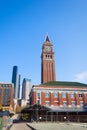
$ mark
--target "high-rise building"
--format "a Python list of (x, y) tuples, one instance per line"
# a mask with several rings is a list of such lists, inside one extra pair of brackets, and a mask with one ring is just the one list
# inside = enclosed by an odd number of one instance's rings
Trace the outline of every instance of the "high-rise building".
[(19, 73), (18, 82), (18, 98), (20, 98), (20, 90), (21, 92), (20, 88), (21, 90), (20, 85), (21, 75)]
[(18, 67), (17, 66), (13, 66), (12, 78), (12, 82), (14, 85), (14, 98), (17, 98), (17, 82), (18, 76), (17, 78), (18, 72)]
[(17, 66), (13, 66), (12, 80), (12, 82), (14, 85), (14, 98), (18, 99), (19, 98), (20, 88), (20, 75), (18, 73), (18, 67)]
[(29, 101), (29, 97), (31, 86), (31, 80), (29, 79), (24, 78), (23, 80), (22, 89), (22, 99)]
[(41, 63), (41, 83), (44, 83), (50, 81), (55, 81), (56, 80), (55, 67), (55, 62), (54, 57), (53, 46), (50, 41), (48, 36), (47, 34), (46, 39), (42, 47)]
[(14, 106), (13, 100), (14, 96), (14, 85), (11, 83), (0, 83), (0, 106), (4, 107), (3, 108), (3, 110), (12, 110)]

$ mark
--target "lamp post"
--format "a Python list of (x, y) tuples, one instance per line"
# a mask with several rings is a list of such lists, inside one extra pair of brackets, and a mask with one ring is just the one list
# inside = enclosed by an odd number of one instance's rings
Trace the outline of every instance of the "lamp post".
[(37, 102), (36, 113), (36, 120), (38, 123), (38, 104)]

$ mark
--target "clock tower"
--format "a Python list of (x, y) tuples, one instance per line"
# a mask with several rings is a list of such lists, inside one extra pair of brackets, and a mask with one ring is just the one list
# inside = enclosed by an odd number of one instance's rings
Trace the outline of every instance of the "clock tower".
[(50, 41), (48, 35), (47, 35), (44, 43), (43, 44), (42, 48), (41, 63), (41, 83), (44, 83), (50, 81), (56, 81), (55, 67), (54, 54), (53, 50), (53, 46)]

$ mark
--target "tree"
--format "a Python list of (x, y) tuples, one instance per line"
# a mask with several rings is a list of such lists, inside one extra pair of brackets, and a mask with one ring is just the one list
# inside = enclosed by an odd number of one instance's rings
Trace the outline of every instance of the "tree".
[(0, 111), (4, 110), (3, 109), (1, 105), (0, 106)]

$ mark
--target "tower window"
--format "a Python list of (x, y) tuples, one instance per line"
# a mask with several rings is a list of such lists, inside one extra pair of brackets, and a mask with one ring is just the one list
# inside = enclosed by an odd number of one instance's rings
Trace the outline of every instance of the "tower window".
[(51, 60), (52, 59), (52, 55), (50, 55)]

